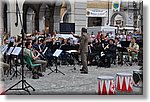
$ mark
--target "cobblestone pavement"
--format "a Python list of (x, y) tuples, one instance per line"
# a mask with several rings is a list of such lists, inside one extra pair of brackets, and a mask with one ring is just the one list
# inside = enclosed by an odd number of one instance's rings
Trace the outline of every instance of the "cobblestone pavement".
[[(87, 94), (93, 95), (97, 95), (97, 77), (100, 76), (111, 76), (115, 77), (117, 72), (133, 73), (133, 70), (136, 70), (140, 68), (140, 67), (135, 65), (133, 66), (113, 66), (110, 68), (96, 68), (96, 66), (89, 66), (89, 73), (87, 74), (80, 74), (80, 70), (79, 72), (80, 66), (76, 65), (76, 70), (73, 70), (73, 66), (62, 66), (57, 68), (64, 73), (66, 74), (64, 75), (62, 74), (58, 72), (59, 73), (52, 73), (49, 75), (47, 74), (51, 72), (51, 70), (47, 69), (46, 72), (42, 73), (44, 74), (44, 77), (40, 77), (39, 79), (32, 79), (29, 72), (28, 74), (27, 72), (25, 80), (36, 89), (35, 90), (34, 92), (30, 87), (29, 90), (32, 95), (40, 95), (57, 94), (64, 95), (73, 94), (73, 95), (77, 94), (82, 95), (80, 94), (89, 95)], [(9, 88), (20, 80), (21, 80), (21, 77), (14, 77), (11, 81), (10, 79), (10, 75), (9, 77), (5, 77), (4, 86), (5, 88), (3, 89), (7, 89)], [(121, 95), (125, 94), (130, 95), (136, 95), (134, 94), (142, 95), (143, 93), (143, 89), (138, 87), (133, 87), (133, 91), (131, 92), (126, 92), (116, 91), (116, 95)], [(5, 94), (21, 95), (23, 94), (27, 95), (28, 94), (26, 91), (10, 90)], [(20, 84), (15, 87), (16, 88), (18, 88), (22, 85)], [(55, 69), (55, 67), (52, 67), (52, 69)]]

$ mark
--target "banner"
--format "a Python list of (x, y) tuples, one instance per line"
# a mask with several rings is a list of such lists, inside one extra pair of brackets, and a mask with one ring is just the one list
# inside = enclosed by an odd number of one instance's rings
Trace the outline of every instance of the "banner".
[(115, 11), (120, 11), (120, 0), (112, 0), (112, 10)]
[(107, 17), (108, 13), (108, 10), (106, 9), (86, 9), (86, 16), (89, 17)]

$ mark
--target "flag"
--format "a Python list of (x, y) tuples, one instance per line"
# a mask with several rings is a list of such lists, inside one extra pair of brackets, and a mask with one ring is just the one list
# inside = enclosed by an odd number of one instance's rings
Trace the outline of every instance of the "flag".
[(115, 11), (120, 11), (120, 0), (112, 0), (112, 10)]

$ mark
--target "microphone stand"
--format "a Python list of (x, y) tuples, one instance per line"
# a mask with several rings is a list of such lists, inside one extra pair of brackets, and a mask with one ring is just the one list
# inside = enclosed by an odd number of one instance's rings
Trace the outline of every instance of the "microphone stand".
[[(27, 92), (28, 92), (29, 95), (31, 95), (31, 94), (28, 88), (31, 88), (34, 92), (35, 90), (24, 78), (24, 63), (23, 59), (24, 57), (23, 50), (24, 52), (23, 48), (24, 50), (23, 44), (24, 46), (23, 42), (24, 44), (23, 40), (24, 42), (24, 31), (21, 17), (20, 11), (18, 5), (17, 0), (16, 1), (16, 9), (19, 15), (19, 17), (22, 29), (21, 28), (22, 40), (22, 51), (21, 56), (22, 54), (22, 60), (21, 58), (22, 62), (21, 60), (22, 64), (21, 62), (22, 67), (21, 65), (22, 69), (22, 76), (21, 80), (9, 88), (5, 91), (0, 94), (3, 95), (8, 91), (11, 90), (23, 90)], [(18, 84), (21, 84), (21, 88), (17, 88), (19, 87), (15, 88), (13, 87), (20, 85)], [(18, 19), (16, 24), (15, 22), (16, 27), (18, 24)]]

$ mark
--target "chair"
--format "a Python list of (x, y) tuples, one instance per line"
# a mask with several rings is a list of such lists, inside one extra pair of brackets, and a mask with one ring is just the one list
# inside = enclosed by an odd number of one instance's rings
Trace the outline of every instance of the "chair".
[(30, 75), (29, 77), (31, 77), (32, 73), (32, 69), (28, 67), (28, 65), (26, 61), (25, 60), (24, 58), (23, 62), (24, 60), (24, 68), (25, 75), (26, 77), (28, 71)]
[[(31, 60), (30, 56), (24, 56), (24, 58), (25, 62), (29, 69), (29, 70), (35, 71), (33, 69), (36, 67), (40, 67), (42, 65), (40, 64), (33, 64)], [(30, 69), (30, 68), (31, 68), (32, 69)]]

